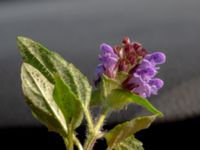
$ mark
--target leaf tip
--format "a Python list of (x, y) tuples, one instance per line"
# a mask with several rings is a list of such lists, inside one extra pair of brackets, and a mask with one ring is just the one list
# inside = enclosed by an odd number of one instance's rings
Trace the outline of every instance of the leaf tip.
[(163, 118), (164, 116), (165, 115), (161, 112), (159, 112), (158, 115), (158, 117)]
[(22, 41), (26, 38), (22, 36), (17, 36), (16, 40), (17, 38), (17, 42)]
[(31, 41), (32, 40), (28, 38), (23, 36), (17, 36), (16, 40), (17, 38), (17, 44), (19, 45), (27, 43), (27, 41)]

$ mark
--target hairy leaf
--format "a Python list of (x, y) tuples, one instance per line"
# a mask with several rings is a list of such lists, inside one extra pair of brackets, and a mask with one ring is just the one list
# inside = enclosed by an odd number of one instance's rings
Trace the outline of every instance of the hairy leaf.
[(21, 75), (23, 92), (26, 98), (26, 103), (30, 106), (34, 116), (51, 130), (59, 133), (62, 135), (66, 135), (67, 128), (65, 119), (62, 113), (55, 102), (52, 96), (53, 92), (53, 84), (48, 81), (37, 69), (30, 65), (26, 63), (23, 63), (21, 70)]
[(149, 116), (139, 117), (130, 121), (125, 122), (116, 126), (107, 133), (106, 132), (105, 137), (107, 142), (108, 148), (110, 150), (114, 148), (117, 144), (123, 141), (130, 136), (143, 129), (144, 129), (148, 128), (153, 121), (154, 121), (157, 116), (155, 115), (151, 116)]
[(106, 104), (107, 102), (107, 98), (110, 94), (112, 90), (120, 87), (120, 83), (119, 83), (115, 80), (113, 80), (110, 78), (104, 75), (102, 75), (101, 80), (97, 87), (97, 89), (92, 92), (91, 104), (92, 106)]
[(20, 49), (20, 51), (24, 61), (25, 62), (33, 66), (37, 69), (53, 84), (55, 83), (54, 78), (55, 74), (61, 77), (62, 80), (68, 85), (70, 89), (77, 97), (77, 98), (83, 102), (83, 105), (87, 107), (90, 101), (91, 93), (91, 87), (86, 77), (72, 64), (67, 62), (59, 55), (49, 50), (40, 44), (28, 38), (22, 37), (18, 37), (17, 40), (18, 45)]

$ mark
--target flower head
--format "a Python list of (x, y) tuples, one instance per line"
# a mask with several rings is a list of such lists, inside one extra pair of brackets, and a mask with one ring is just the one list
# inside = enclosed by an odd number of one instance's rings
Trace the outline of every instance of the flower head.
[(109, 45), (104, 43), (100, 45), (101, 54), (99, 55), (99, 59), (101, 63), (97, 66), (95, 74), (95, 83), (97, 84), (100, 80), (100, 79), (103, 73), (104, 74), (110, 78), (111, 78), (115, 79), (119, 72), (127, 72), (128, 74), (127, 78), (121, 83), (123, 88), (127, 89), (128, 90), (145, 98), (150, 97), (153, 93), (153, 95), (157, 94), (158, 90), (163, 87), (164, 83), (161, 79), (155, 77), (158, 72), (159, 68), (158, 65), (162, 64), (166, 61), (166, 57), (164, 53), (160, 52), (157, 52), (149, 53), (144, 49), (140, 43), (136, 42), (131, 42), (129, 38), (125, 37), (122, 41), (122, 44), (112, 47)]

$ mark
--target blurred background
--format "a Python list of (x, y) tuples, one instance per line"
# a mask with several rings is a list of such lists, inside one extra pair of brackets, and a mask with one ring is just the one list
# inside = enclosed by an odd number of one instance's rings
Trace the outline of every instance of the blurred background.
[[(53, 133), (49, 133), (46, 128), (33, 118), (29, 110), (24, 101), (21, 88), (20, 73), (20, 66), (22, 62), (19, 52), (16, 45), (16, 36), (20, 35), (28, 37), (40, 42), (50, 49), (56, 51), (69, 61), (73, 63), (92, 81), (93, 75), (95, 68), (98, 63), (99, 45), (104, 42), (113, 45), (119, 43), (124, 36), (129, 36), (132, 40), (141, 42), (145, 48), (151, 51), (159, 50), (167, 54), (167, 62), (161, 68), (159, 75), (165, 82), (165, 86), (159, 93), (159, 95), (151, 97), (151, 102), (160, 110), (165, 114), (164, 118), (158, 121), (148, 129), (139, 133), (137, 137), (144, 142), (144, 146), (146, 150), (193, 149), (198, 146), (195, 137), (200, 131), (200, 46), (200, 0), (194, 0), (123, 0), (41, 0), (0, 0), (0, 81), (1, 85), (0, 96), (0, 145), (5, 144), (6, 148), (0, 147), (0, 149), (9, 149), (13, 146), (17, 149), (43, 149), (45, 148), (64, 149), (64, 145), (61, 138), (57, 135)], [(125, 110), (114, 113), (110, 115), (107, 122), (109, 123), (105, 128), (111, 128), (118, 122), (130, 119), (135, 115), (144, 113), (143, 109), (139, 107), (130, 106)], [(96, 149), (105, 149), (105, 141), (98, 141)], [(78, 129), (79, 136), (82, 137), (84, 133), (84, 125)]]

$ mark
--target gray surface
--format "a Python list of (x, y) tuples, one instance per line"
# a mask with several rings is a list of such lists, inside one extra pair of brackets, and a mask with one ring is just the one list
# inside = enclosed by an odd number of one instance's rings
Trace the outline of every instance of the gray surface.
[[(58, 1), (24, 2), (14, 3), (8, 2), (0, 3), (0, 79), (1, 83), (0, 98), (0, 126), (20, 126), (35, 125), (38, 123), (32, 117), (29, 110), (23, 101), (23, 97), (21, 91), (19, 74), (21, 61), (16, 45), (16, 35), (23, 35), (34, 39), (41, 42), (49, 48), (57, 52), (76, 65), (91, 79), (95, 68), (97, 64), (98, 47), (100, 43), (105, 42), (112, 44), (118, 43), (123, 36), (127, 35), (136, 40), (142, 42), (144, 46), (150, 50), (161, 50), (167, 54), (167, 63), (162, 65), (160, 75), (165, 81), (165, 88), (159, 92), (159, 96), (152, 97), (151, 100), (158, 108), (166, 114), (165, 120), (185, 118), (200, 114), (200, 94), (199, 87), (200, 67), (199, 63), (200, 53), (200, 19), (199, 15), (200, 5), (200, 1), (196, 0), (169, 0), (165, 1), (155, 0), (122, 0), (78, 0), (72, 1), (56, 0)], [(122, 112), (117, 112), (109, 118), (113, 123), (121, 120), (130, 118), (135, 111), (132, 107), (128, 107), (128, 113)]]

